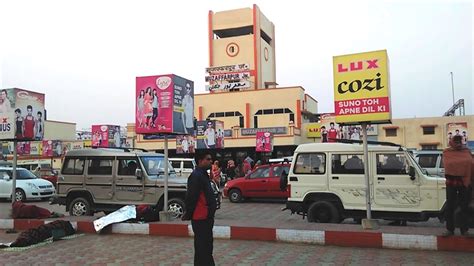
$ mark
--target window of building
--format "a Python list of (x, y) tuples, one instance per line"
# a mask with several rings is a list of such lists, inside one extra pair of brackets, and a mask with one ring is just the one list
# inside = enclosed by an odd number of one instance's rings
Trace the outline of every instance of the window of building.
[(431, 126), (429, 127), (423, 127), (423, 135), (434, 135), (435, 133), (435, 127)]
[(263, 111), (264, 116), (265, 115), (269, 114), (273, 114), (273, 109), (266, 109), (264, 110)]
[(295, 123), (295, 119), (294, 114), (290, 114), (289, 117), (290, 122), (291, 122)]
[(409, 166), (406, 158), (404, 154), (377, 154), (377, 174), (401, 175), (404, 175), (408, 174), (408, 168)]
[(397, 135), (397, 128), (387, 128), (386, 127), (385, 132), (386, 137), (396, 137)]
[(241, 117), (243, 116), (240, 112), (236, 111), (230, 111), (226, 112), (222, 112), (212, 113), (208, 115), (208, 118), (219, 117), (233, 117), (237, 116)]
[(118, 160), (118, 175), (133, 176), (135, 176), (135, 171), (139, 166), (137, 159), (133, 158), (130, 158), (126, 159), (122, 159)]
[(364, 171), (363, 154), (335, 154), (337, 155), (332, 155), (332, 173), (335, 174), (364, 174)]
[(283, 114), (284, 113), (284, 109), (282, 108), (278, 108), (280, 109), (274, 109), (274, 114)]
[(241, 116), (239, 118), (239, 127), (244, 128), (244, 118), (245, 117)]
[(433, 144), (423, 144), (422, 146), (421, 144), (421, 149), (424, 150), (435, 150), (437, 149), (437, 145)]
[(215, 117), (225, 117), (225, 113), (223, 112), (217, 112), (216, 114), (215, 112)]
[(113, 158), (93, 158), (89, 160), (88, 167), (88, 175), (112, 175), (112, 170)]
[(235, 112), (225, 112), (225, 117), (230, 117), (235, 116)]
[(417, 154), (419, 166), (420, 165), (423, 168), (435, 168), (438, 156), (438, 154), (419, 154), (418, 156)]
[(325, 154), (321, 153), (310, 153), (306, 154), (299, 154), (296, 160), (296, 162), (294, 172), (296, 174), (324, 174), (325, 172)]
[(84, 159), (75, 158), (77, 159), (71, 158), (67, 158), (63, 165), (63, 169), (62, 173), (64, 174), (73, 175), (82, 175), (84, 170)]
[(258, 128), (258, 116), (254, 116), (254, 128)]

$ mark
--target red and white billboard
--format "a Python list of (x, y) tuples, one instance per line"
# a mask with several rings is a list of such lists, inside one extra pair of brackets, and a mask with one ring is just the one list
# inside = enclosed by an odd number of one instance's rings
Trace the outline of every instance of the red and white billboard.
[(108, 147), (109, 145), (109, 127), (106, 125), (93, 125), (92, 128), (92, 146), (95, 147)]
[(161, 133), (172, 134), (193, 134), (194, 130), (194, 82), (172, 74), (169, 75), (163, 75), (140, 77), (136, 77), (136, 96), (135, 129), (137, 134), (157, 134)]
[(272, 133), (268, 132), (257, 132), (256, 135), (256, 151), (259, 152), (272, 152), (273, 150), (273, 137)]
[(43, 140), (42, 143), (42, 155), (48, 157), (53, 157), (53, 141), (51, 140)]

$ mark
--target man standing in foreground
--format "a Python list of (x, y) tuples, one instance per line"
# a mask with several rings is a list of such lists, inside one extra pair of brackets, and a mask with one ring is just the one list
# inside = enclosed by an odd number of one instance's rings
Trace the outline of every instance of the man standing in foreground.
[(462, 137), (459, 135), (454, 135), (450, 143), (449, 142), (450, 147), (444, 150), (443, 155), (446, 183), (446, 208), (445, 212), (446, 218), (446, 226), (447, 230), (444, 234), (444, 236), (450, 236), (454, 235), (455, 227), (455, 211), (459, 205), (460, 209), (459, 220), (461, 235), (467, 235), (469, 227), (468, 226), (468, 206), (471, 199), (471, 170), (473, 162), (473, 159), (469, 150), (462, 143)]
[(209, 152), (196, 153), (195, 159), (197, 166), (188, 179), (187, 186), (187, 190), (185, 202), (186, 210), (181, 220), (191, 220), (193, 232), (194, 232), (194, 247), (195, 251), (194, 260), (194, 265), (215, 265), (214, 260), (212, 255), (213, 251), (213, 234), (214, 216), (217, 204), (210, 182), (209, 176), (207, 172), (211, 167), (212, 163), (212, 158)]

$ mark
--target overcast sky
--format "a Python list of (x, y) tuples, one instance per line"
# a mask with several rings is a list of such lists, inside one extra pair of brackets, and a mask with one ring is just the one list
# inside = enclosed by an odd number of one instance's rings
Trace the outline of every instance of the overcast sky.
[(207, 10), (219, 11), (251, 6), (255, 2), (275, 25), (276, 37), (277, 82), (282, 86), (302, 85), (319, 103), (319, 112), (333, 112), (332, 56), (337, 55), (383, 49), (387, 49), (390, 60), (393, 118), (440, 116), (452, 105), (450, 72), (454, 72), (455, 97), (466, 99), (466, 114), (473, 114), (473, 5), (471, 1), (378, 1), (368, 2), (308, 1), (77, 1), (41, 1), (1, 1), (0, 6), (1, 88), (17, 87), (46, 93), (47, 119), (76, 122), (79, 130), (100, 123), (124, 125), (134, 121), (134, 93), (136, 76), (174, 73), (195, 81), (195, 92), (205, 92), (204, 71), (208, 64)]

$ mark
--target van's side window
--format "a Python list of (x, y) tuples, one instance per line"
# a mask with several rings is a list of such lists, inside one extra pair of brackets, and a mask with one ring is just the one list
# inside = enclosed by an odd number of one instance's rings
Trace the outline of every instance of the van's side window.
[(294, 173), (297, 174), (323, 174), (326, 172), (325, 161), (326, 159), (325, 154), (319, 153), (307, 153), (305, 154), (300, 154), (297, 156), (296, 163), (294, 169)]
[(335, 174), (364, 174), (364, 163), (362, 159), (363, 155), (361, 154), (334, 154), (336, 155), (332, 155), (332, 173)]
[(377, 174), (401, 175), (405, 175), (408, 174), (408, 163), (406, 158), (404, 154), (377, 154)]
[(64, 163), (63, 168), (63, 174), (74, 175), (82, 175), (84, 170), (84, 159), (72, 158), (67, 158)]
[(130, 159), (119, 159), (118, 162), (118, 175), (131, 176), (135, 176), (135, 170), (139, 168), (139, 164), (137, 159), (133, 158), (128, 158)]
[(181, 161), (170, 161), (173, 168), (179, 171), (181, 168)]
[(91, 158), (93, 159), (89, 159), (88, 170), (88, 175), (112, 175), (112, 171), (113, 159), (111, 158)]
[(420, 165), (423, 168), (436, 168), (436, 164), (438, 156), (437, 154), (419, 154), (418, 156), (417, 154), (419, 166)]
[(183, 168), (188, 169), (194, 169), (194, 165), (193, 165), (192, 161), (184, 161), (183, 164)]

